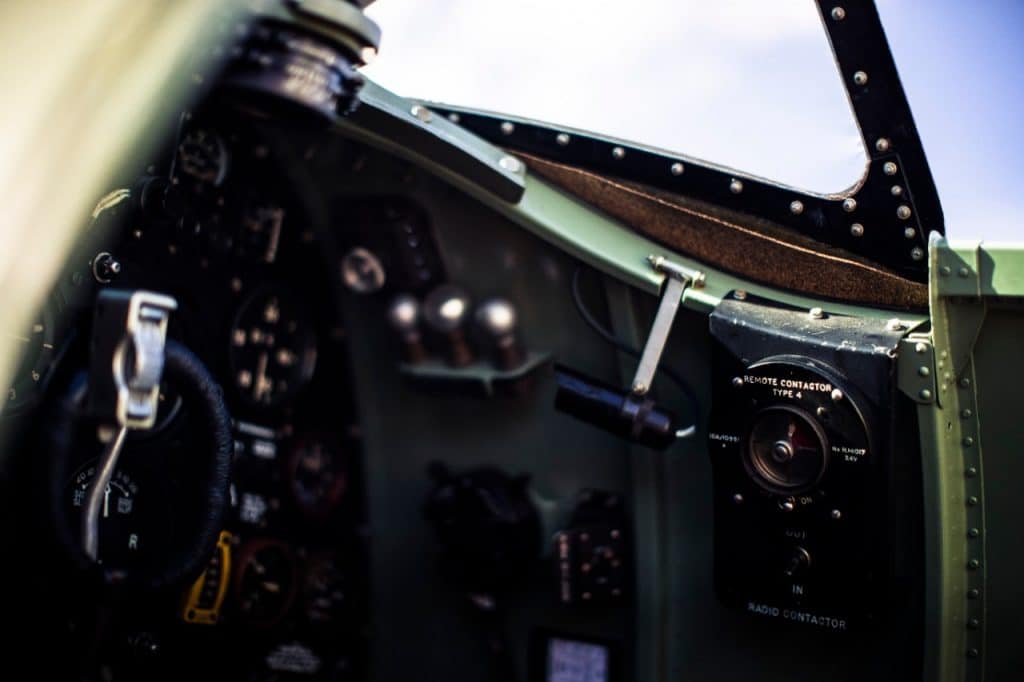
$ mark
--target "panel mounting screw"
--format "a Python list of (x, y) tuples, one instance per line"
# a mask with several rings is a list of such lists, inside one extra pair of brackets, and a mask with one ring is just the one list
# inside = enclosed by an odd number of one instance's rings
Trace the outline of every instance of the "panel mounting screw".
[(896, 197), (902, 196), (903, 192), (903, 188), (899, 185), (893, 185), (890, 190), (892, 195)]
[(514, 132), (515, 128), (514, 124), (510, 122), (506, 121), (501, 123), (500, 128), (501, 132), (505, 135), (510, 135)]
[(980, 626), (980, 620), (976, 618), (971, 618), (967, 624), (968, 628), (973, 629), (978, 629)]
[(947, 265), (942, 265), (944, 266), (941, 266), (939, 271), (941, 276), (949, 276), (952, 272), (951, 268)]
[(743, 378), (739, 377), (734, 377), (732, 380), (732, 384), (733, 386), (738, 388), (743, 386), (744, 382)]
[(905, 238), (909, 239), (913, 239), (916, 235), (916, 231), (914, 227), (905, 228), (904, 233)]
[(499, 166), (505, 170), (514, 173), (518, 173), (522, 171), (523, 167), (523, 163), (513, 156), (509, 155), (505, 155), (499, 161)]
[(803, 213), (804, 209), (804, 206), (802, 202), (798, 200), (794, 200), (790, 205), (790, 212), (795, 215), (799, 215)]
[(852, 223), (850, 230), (851, 234), (855, 237), (859, 237), (863, 236), (865, 230), (863, 225), (859, 223)]
[(833, 509), (830, 514), (831, 518), (834, 520), (840, 520), (842, 517), (842, 512), (838, 509)]
[(911, 258), (916, 261), (922, 260), (924, 256), (924, 252), (920, 247), (916, 247), (911, 250)]
[(840, 389), (836, 388), (831, 392), (831, 398), (834, 402), (838, 402), (842, 400), (844, 396), (843, 392)]
[(910, 218), (912, 212), (909, 206), (905, 205), (900, 205), (897, 209), (897, 216), (902, 220), (906, 220)]
[(737, 300), (747, 300), (747, 292), (744, 290), (737, 290), (733, 292), (733, 297)]
[(896, 174), (898, 169), (897, 164), (894, 162), (888, 161), (883, 166), (883, 170), (886, 175), (892, 176)]
[(973, 414), (972, 410), (968, 408), (966, 408), (961, 411), (961, 418), (966, 419), (970, 418)]
[(967, 436), (963, 438), (962, 443), (965, 447), (969, 447), (973, 446), (974, 442), (974, 441), (973, 437), (969, 436)]
[(811, 319), (818, 320), (824, 319), (825, 314), (822, 308), (818, 307), (815, 307), (810, 309), (808, 314)]
[(875, 144), (875, 147), (878, 152), (887, 152), (890, 148), (890, 141), (886, 138), (883, 137), (878, 139)]
[(977, 538), (980, 534), (980, 532), (978, 528), (971, 528), (968, 532), (968, 536), (972, 538)]
[(979, 498), (976, 496), (970, 496), (967, 500), (967, 504), (970, 506), (977, 506), (979, 502)]
[(621, 147), (617, 147), (619, 146), (613, 148), (612, 152), (612, 156), (617, 160), (621, 160), (625, 155), (625, 150)]
[(928, 389), (922, 389), (919, 393), (919, 397), (923, 400), (928, 401), (932, 399), (932, 392)]
[(969, 599), (977, 599), (980, 595), (980, 590), (977, 588), (972, 588), (968, 590), (967, 595)]
[(972, 467), (968, 467), (965, 473), (968, 478), (973, 478), (977, 476), (978, 472), (976, 467), (970, 466)]
[(567, 146), (570, 141), (570, 136), (565, 133), (559, 133), (556, 137), (556, 143), (561, 146)]
[(670, 168), (670, 172), (675, 176), (679, 176), (683, 174), (685, 170), (685, 168), (683, 164), (679, 162), (674, 162)]
[(838, 21), (842, 21), (846, 16), (846, 12), (844, 8), (840, 6), (837, 6), (831, 9), (831, 16), (833, 20)]
[(737, 493), (733, 495), (732, 499), (735, 504), (742, 504), (744, 500), (743, 495), (739, 493)]
[(918, 369), (918, 374), (922, 377), (926, 377), (930, 375), (930, 369), (926, 366), (920, 366)]
[(918, 342), (915, 346), (915, 351), (920, 354), (923, 354), (927, 352), (928, 346), (923, 342)]
[(847, 212), (853, 212), (857, 207), (857, 202), (853, 197), (849, 197), (844, 199), (842, 203), (843, 210)]
[(886, 330), (895, 332), (896, 331), (902, 331), (904, 327), (901, 321), (897, 318), (891, 318), (886, 323)]
[(967, 278), (970, 274), (970, 270), (966, 267), (961, 267), (958, 271), (958, 276), (962, 278)]
[(410, 113), (419, 120), (424, 123), (430, 123), (433, 119), (433, 114), (429, 109), (421, 105), (418, 104), (411, 106)]
[(975, 558), (976, 559), (971, 559), (968, 563), (968, 567), (973, 570), (977, 570), (980, 566), (980, 562), (979, 560)]
[(965, 377), (960, 380), (959, 384), (961, 388), (965, 388), (965, 389), (969, 387), (971, 383), (970, 379), (967, 377)]
[(740, 194), (743, 190), (743, 184), (740, 180), (736, 179), (732, 179), (729, 186), (730, 191), (734, 194)]
[(868, 81), (868, 75), (863, 71), (858, 71), (853, 74), (853, 80), (855, 84), (861, 86), (865, 85)]

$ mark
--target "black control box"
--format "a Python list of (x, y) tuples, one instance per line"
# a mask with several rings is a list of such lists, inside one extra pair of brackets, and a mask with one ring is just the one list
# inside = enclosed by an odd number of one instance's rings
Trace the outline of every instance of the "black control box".
[(891, 547), (899, 535), (887, 521), (894, 512), (891, 496), (892, 471), (903, 454), (894, 437), (898, 399), (895, 383), (896, 346), (907, 329), (885, 320), (828, 315), (820, 311), (785, 309), (750, 300), (726, 300), (711, 314), (710, 329), (713, 340), (713, 405), (708, 434), (714, 484), (715, 583), (721, 601), (757, 615), (840, 632), (876, 618), (891, 586), (886, 577), (893, 574)]

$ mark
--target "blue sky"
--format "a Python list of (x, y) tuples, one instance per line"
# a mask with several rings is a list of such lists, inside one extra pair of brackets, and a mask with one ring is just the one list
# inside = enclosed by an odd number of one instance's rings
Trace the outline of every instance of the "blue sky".
[[(637, 141), (818, 192), (838, 191), (852, 184), (864, 169), (864, 152), (813, 0), (630, 0), (519, 0), (379, 0), (367, 11), (383, 28), (382, 52), (367, 74), (403, 95), (512, 113)], [(1024, 3), (1019, 0), (878, 0), (879, 8), (940, 192), (951, 237), (1024, 241), (1013, 201), (1024, 185), (1023, 134), (1024, 118)]]

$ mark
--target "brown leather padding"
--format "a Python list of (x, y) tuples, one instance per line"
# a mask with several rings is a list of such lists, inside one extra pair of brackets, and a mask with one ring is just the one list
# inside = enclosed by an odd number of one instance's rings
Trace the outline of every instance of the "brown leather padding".
[(623, 180), (614, 179), (518, 152), (532, 170), (558, 187), (601, 210), (640, 233), (679, 253), (753, 281), (803, 294), (846, 302), (905, 309), (927, 309), (927, 285), (907, 279), (857, 256), (819, 242), (767, 221)]

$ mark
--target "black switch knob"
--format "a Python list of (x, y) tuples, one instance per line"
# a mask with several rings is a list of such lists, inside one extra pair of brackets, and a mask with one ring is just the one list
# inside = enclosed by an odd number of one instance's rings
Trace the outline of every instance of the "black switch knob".
[(804, 548), (797, 546), (789, 553), (783, 572), (788, 578), (794, 578), (798, 577), (809, 569), (811, 562), (811, 556)]

